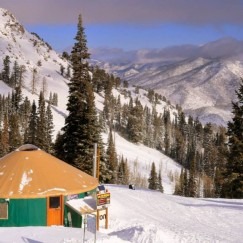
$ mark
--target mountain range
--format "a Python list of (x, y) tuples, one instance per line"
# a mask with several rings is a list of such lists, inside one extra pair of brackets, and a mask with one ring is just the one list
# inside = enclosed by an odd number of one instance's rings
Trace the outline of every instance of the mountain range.
[(220, 125), (226, 126), (232, 115), (231, 111), (232, 103), (235, 99), (235, 90), (238, 89), (241, 77), (243, 77), (243, 41), (236, 40), (231, 38), (225, 38), (199, 46), (191, 45), (174, 46), (162, 49), (150, 50), (126, 51), (118, 49), (97, 49), (92, 50), (93, 56), (97, 65), (129, 82), (129, 84), (142, 87), (146, 89), (153, 89), (158, 93), (164, 96), (174, 104), (180, 105), (186, 113), (198, 118), (203, 123), (211, 122)]
[[(146, 89), (153, 89), (158, 93), (162, 95), (173, 104), (177, 104), (182, 107), (186, 114), (192, 115), (195, 119), (197, 116), (202, 123), (210, 122), (225, 126), (232, 116), (231, 109), (231, 103), (235, 98), (235, 90), (237, 90), (240, 82), (240, 78), (243, 77), (243, 41), (239, 41), (231, 38), (225, 38), (199, 46), (191, 45), (186, 45), (170, 47), (162, 49), (129, 51), (125, 51), (118, 49), (91, 49), (92, 64), (99, 65), (107, 71), (116, 75), (129, 82), (129, 84), (142, 87)], [(47, 91), (61, 90), (58, 115), (65, 113), (67, 100), (66, 98), (68, 90), (67, 84), (68, 80), (59, 72), (62, 65), (67, 72), (69, 63), (51, 48), (52, 47), (36, 34), (28, 32), (16, 19), (8, 10), (0, 9), (0, 51), (2, 58), (8, 55), (13, 66), (15, 60), (20, 65), (24, 65), (26, 70), (24, 86), (28, 91), (33, 74), (33, 70), (37, 70), (37, 79), (40, 90), (44, 79), (48, 86)], [(0, 69), (4, 63), (0, 61)], [(29, 95), (38, 95), (38, 91), (37, 93)]]

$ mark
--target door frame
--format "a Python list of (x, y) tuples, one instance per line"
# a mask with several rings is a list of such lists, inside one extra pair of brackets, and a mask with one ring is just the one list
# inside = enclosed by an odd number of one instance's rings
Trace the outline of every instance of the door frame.
[[(63, 195), (56, 195), (54, 196), (48, 196), (47, 199), (47, 226), (56, 225), (63, 225), (64, 211), (64, 199)], [(57, 208), (50, 208), (50, 198), (54, 198), (52, 197), (59, 197), (60, 199), (60, 206)], [(51, 223), (51, 213), (49, 213), (55, 210), (55, 211), (58, 210), (59, 212), (59, 216), (60, 216), (58, 221), (59, 221), (58, 223), (54, 224)]]

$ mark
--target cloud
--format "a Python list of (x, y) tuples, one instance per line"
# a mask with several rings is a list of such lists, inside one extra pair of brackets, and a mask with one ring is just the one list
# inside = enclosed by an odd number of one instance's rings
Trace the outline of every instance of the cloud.
[(77, 17), (81, 12), (85, 24), (119, 23), (150, 24), (157, 24), (163, 22), (169, 22), (190, 24), (194, 25), (211, 24), (217, 25), (226, 24), (232, 24), (243, 25), (243, 0), (237, 0), (232, 1), (226, 0), (142, 0), (52, 0), (20, 0), (2, 0), (1, 7), (8, 9), (16, 16), (18, 20), (24, 24), (68, 24), (77, 22)]

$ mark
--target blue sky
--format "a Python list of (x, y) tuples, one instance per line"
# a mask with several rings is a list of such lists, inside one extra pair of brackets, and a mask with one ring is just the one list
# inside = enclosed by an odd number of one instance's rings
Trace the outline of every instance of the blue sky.
[(37, 33), (55, 49), (61, 51), (73, 45), (73, 39), (76, 33), (76, 28), (78, 16), (81, 12), (82, 15), (89, 48), (97, 48), (101, 47), (110, 48), (120, 48), (124, 50), (133, 50), (151, 48), (163, 48), (168, 46), (186, 44), (194, 44), (199, 45), (225, 37), (232, 37), (243, 41), (243, 0), (150, 0), (62, 0), (44, 0), (40, 1), (34, 0), (1, 0), (0, 7), (10, 10), (13, 14), (29, 31)]
[[(228, 37), (232, 37), (243, 41), (243, 26), (225, 25), (218, 28), (214, 26), (207, 25), (201, 26), (192, 26), (183, 24), (163, 23), (164, 24), (159, 24), (147, 26), (136, 24), (91, 24), (85, 25), (85, 31), (89, 48), (96, 48), (100, 47), (111, 48), (120, 48), (126, 50), (131, 50), (151, 48), (163, 48), (168, 46), (186, 44), (194, 44), (199, 45), (222, 38)], [(26, 26), (29, 31), (38, 33), (41, 37), (59, 51), (63, 50), (68, 47), (73, 46), (74, 38), (77, 29), (76, 24), (68, 25), (28, 25)]]

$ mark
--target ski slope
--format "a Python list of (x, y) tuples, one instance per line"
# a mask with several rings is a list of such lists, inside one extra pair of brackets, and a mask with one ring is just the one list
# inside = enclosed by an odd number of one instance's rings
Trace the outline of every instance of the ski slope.
[[(129, 190), (128, 186), (108, 185), (106, 187), (111, 193), (111, 204), (109, 207), (109, 228), (105, 229), (102, 225), (96, 237), (96, 242), (103, 243), (126, 243), (130, 242), (135, 243), (241, 243), (243, 238), (243, 200), (215, 199), (205, 199), (185, 198), (177, 196), (165, 194), (155, 191), (143, 189)], [(51, 227), (23, 227), (17, 228), (13, 227), (7, 228), (0, 228), (0, 243), (11, 243), (56, 243), (60, 242), (71, 243), (85, 242), (88, 243), (94, 242), (94, 235), (86, 230), (84, 242), (83, 236), (83, 229), (67, 228), (60, 226), (55, 226)]]

